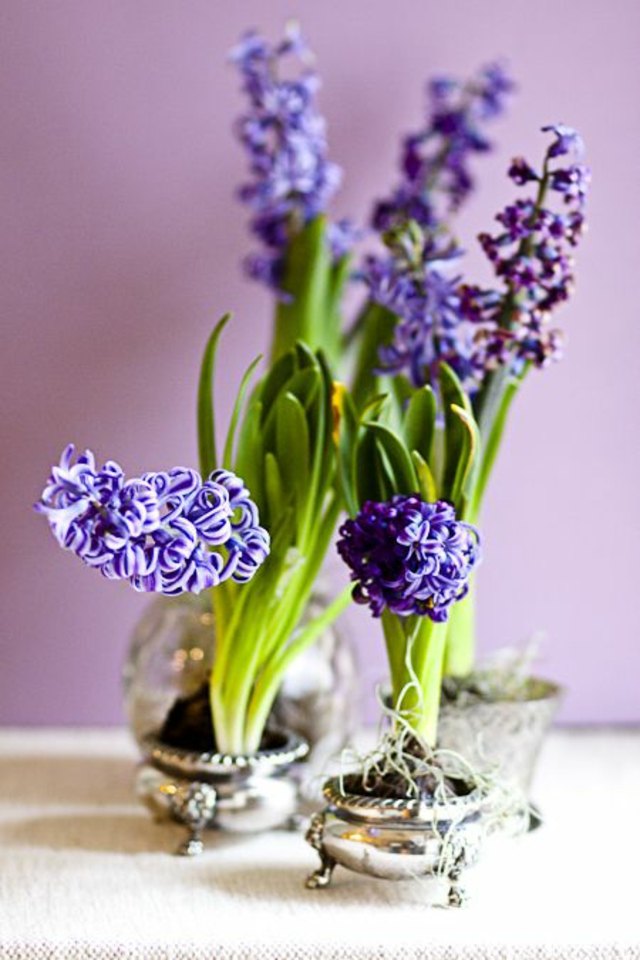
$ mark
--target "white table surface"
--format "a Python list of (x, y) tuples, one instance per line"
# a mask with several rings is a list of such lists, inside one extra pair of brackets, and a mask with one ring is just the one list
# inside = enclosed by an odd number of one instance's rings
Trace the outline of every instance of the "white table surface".
[(555, 731), (546, 745), (534, 793), (548, 820), (543, 828), (521, 839), (494, 843), (479, 866), (469, 874), (470, 904), (459, 910), (425, 909), (421, 882), (394, 883), (364, 878), (337, 867), (330, 890), (307, 891), (302, 882), (317, 860), (299, 835), (279, 832), (247, 838), (210, 834), (207, 852), (195, 861), (170, 856), (182, 833), (176, 825), (155, 825), (133, 798), (131, 784), (136, 752), (125, 731), (0, 730), (0, 957), (15, 960), (133, 958), (148, 960), (239, 960), (246, 957), (267, 960), (391, 958), (441, 960), (507, 960), (640, 958), (640, 730)]

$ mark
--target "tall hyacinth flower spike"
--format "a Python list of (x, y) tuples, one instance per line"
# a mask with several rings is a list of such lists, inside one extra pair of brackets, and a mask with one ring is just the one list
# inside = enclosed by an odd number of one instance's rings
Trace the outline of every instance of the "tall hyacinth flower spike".
[(463, 253), (451, 234), (453, 219), (476, 188), (473, 164), (476, 156), (487, 155), (494, 149), (486, 127), (505, 113), (515, 85), (503, 65), (491, 62), (465, 81), (448, 76), (435, 76), (426, 84), (427, 102), (423, 127), (403, 137), (399, 167), (399, 180), (391, 191), (374, 205), (370, 223), (384, 249), (368, 254), (356, 274), (367, 288), (367, 298), (348, 338), (357, 342), (354, 396), (359, 406), (379, 390), (378, 375), (404, 373), (416, 387), (426, 383), (442, 359), (457, 371), (461, 343), (459, 286), (461, 281), (456, 261)]
[(435, 76), (426, 85), (426, 113), (424, 125), (403, 138), (399, 168), (400, 180), (388, 196), (376, 202), (372, 216), (372, 227), (383, 232), (413, 220), (426, 229), (436, 229), (461, 207), (473, 192), (475, 184), (472, 168), (472, 157), (490, 152), (493, 145), (485, 129), (488, 123), (504, 114), (515, 85), (504, 66), (497, 62), (488, 64), (465, 81), (449, 76)]
[(288, 24), (283, 39), (273, 45), (255, 31), (247, 32), (229, 55), (240, 76), (245, 108), (234, 126), (248, 162), (249, 176), (238, 192), (239, 200), (251, 210), (250, 228), (262, 247), (244, 260), (248, 275), (267, 284), (276, 295), (275, 327), (271, 353), (274, 361), (301, 340), (313, 349), (323, 348), (328, 357), (335, 357), (339, 344), (339, 308), (348, 270), (350, 250), (359, 233), (348, 219), (330, 223), (325, 214), (343, 176), (340, 167), (329, 159), (325, 120), (318, 108), (317, 97), (322, 82), (314, 66), (315, 58), (295, 23)]

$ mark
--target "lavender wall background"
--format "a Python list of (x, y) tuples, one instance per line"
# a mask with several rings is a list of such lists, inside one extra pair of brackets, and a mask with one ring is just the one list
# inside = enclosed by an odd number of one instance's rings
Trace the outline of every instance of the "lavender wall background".
[[(255, 24), (274, 37), (291, 14), (301, 19), (319, 57), (332, 154), (347, 172), (336, 210), (364, 219), (371, 198), (392, 178), (399, 132), (417, 125), (423, 80), (432, 71), (467, 72), (496, 55), (507, 55), (522, 88), (510, 116), (495, 129), (500, 150), (478, 167), (483, 188), (460, 222), (467, 244), (512, 194), (503, 172), (512, 153), (539, 153), (541, 123), (563, 119), (583, 131), (594, 176), (589, 233), (579, 254), (579, 291), (559, 318), (569, 335), (566, 361), (548, 372), (531, 376), (515, 410), (506, 448), (495, 475), (484, 525), (486, 560), (481, 576), (481, 629), (483, 649), (525, 641), (535, 630), (546, 630), (541, 669), (570, 686), (562, 717), (569, 721), (640, 721), (640, 653), (637, 592), (640, 525), (637, 488), (640, 327), (637, 304), (640, 117), (638, 106), (640, 9), (634, 0), (541, 0), (535, 5), (517, 1), (345, 0), (339, 4), (246, 0), (242, 4), (192, 0), (4, 0), (0, 13), (3, 153), (2, 162), (3, 369), (2, 618), (0, 641), (0, 723), (109, 723), (121, 720), (119, 670), (130, 628), (146, 602), (123, 586), (106, 582), (59, 551), (42, 520), (29, 512), (51, 464), (69, 439), (116, 459), (130, 472), (195, 462), (194, 391), (200, 352), (215, 317), (232, 307), (237, 317), (224, 345), (223, 382), (231, 391), (247, 362), (266, 342), (271, 302), (264, 290), (242, 278), (238, 262), (250, 244), (233, 191), (242, 174), (242, 157), (229, 129), (240, 104), (236, 78), (224, 58), (242, 28)], [(367, 683), (381, 676), (382, 649), (372, 622), (356, 616)]]

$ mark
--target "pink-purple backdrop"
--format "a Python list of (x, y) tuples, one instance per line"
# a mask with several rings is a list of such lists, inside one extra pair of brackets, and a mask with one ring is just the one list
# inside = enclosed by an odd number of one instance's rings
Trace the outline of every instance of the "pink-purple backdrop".
[[(507, 55), (522, 88), (508, 120), (495, 127), (500, 150), (477, 166), (483, 188), (460, 223), (467, 244), (513, 192), (503, 174), (512, 153), (539, 154), (541, 124), (561, 119), (582, 129), (594, 175), (589, 232), (579, 256), (579, 290), (560, 318), (569, 335), (566, 361), (544, 374), (532, 375), (512, 417), (507, 445), (494, 477), (484, 524), (486, 559), (481, 576), (482, 648), (524, 642), (534, 631), (546, 631), (541, 670), (569, 685), (563, 718), (572, 721), (639, 721), (640, 695), (638, 434), (640, 327), (638, 317), (640, 112), (638, 108), (640, 8), (634, 0), (564, 2), (381, 0), (310, 3), (251, 0), (240, 4), (193, 0), (4, 0), (0, 13), (3, 153), (2, 162), (3, 371), (2, 630), (0, 641), (0, 723), (109, 723), (121, 720), (119, 670), (129, 631), (146, 599), (99, 577), (59, 551), (42, 520), (29, 512), (51, 464), (69, 439), (120, 461), (129, 472), (195, 462), (194, 393), (200, 352), (214, 319), (230, 308), (237, 317), (224, 343), (220, 394), (224, 413), (241, 371), (266, 340), (271, 304), (266, 291), (242, 278), (238, 262), (249, 246), (244, 212), (232, 198), (244, 164), (230, 129), (241, 102), (226, 52), (242, 29), (255, 24), (274, 37), (291, 14), (301, 19), (320, 59), (332, 155), (346, 170), (336, 211), (365, 218), (371, 199), (393, 179), (399, 132), (416, 126), (421, 116), (423, 80), (432, 71), (467, 72), (497, 55)], [(356, 619), (365, 678), (369, 684), (381, 674), (382, 648), (374, 625), (364, 617)]]

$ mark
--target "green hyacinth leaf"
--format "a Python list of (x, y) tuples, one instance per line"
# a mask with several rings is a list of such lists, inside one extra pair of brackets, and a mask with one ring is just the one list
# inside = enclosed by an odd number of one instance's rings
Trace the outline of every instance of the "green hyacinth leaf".
[(463, 411), (473, 418), (469, 401), (456, 374), (445, 362), (440, 365), (440, 386), (444, 416), (444, 465), (441, 482), (441, 496), (455, 505), (458, 510), (463, 478), (466, 474), (471, 448), (471, 439), (468, 426), (454, 410)]
[(288, 382), (299, 369), (297, 353), (293, 350), (281, 356), (274, 364), (261, 385), (261, 399), (263, 406), (263, 415), (266, 419), (275, 403), (278, 396), (283, 389), (288, 389)]
[(278, 464), (284, 487), (294, 495), (298, 510), (300, 510), (308, 492), (310, 464), (309, 432), (304, 409), (297, 398), (292, 393), (284, 393), (278, 398), (276, 422), (276, 447)]
[(255, 370), (262, 358), (262, 355), (258, 355), (247, 369), (241, 381), (233, 408), (224, 449), (223, 458), (223, 465), (226, 469), (233, 470), (234, 456), (234, 446), (235, 436), (240, 415), (248, 388)]
[(436, 424), (436, 415), (437, 403), (435, 394), (431, 387), (427, 385), (415, 391), (411, 397), (407, 406), (404, 418), (404, 432), (407, 448), (411, 451), (417, 451), (426, 463), (430, 465), (432, 461)]
[(265, 517), (265, 522), (269, 523), (269, 527), (273, 526), (274, 518), (280, 517), (285, 506), (285, 499), (282, 480), (276, 457), (273, 453), (267, 452), (265, 458), (265, 487), (266, 501), (268, 508), (268, 517)]
[(360, 428), (356, 409), (350, 394), (346, 392), (342, 395), (342, 400), (338, 430), (338, 465), (341, 490), (348, 511), (352, 516), (357, 513), (359, 506), (356, 495), (355, 466), (355, 458), (354, 454), (358, 433)]
[(403, 442), (388, 426), (375, 422), (367, 422), (363, 427), (374, 434), (386, 459), (386, 466), (389, 472), (394, 493), (411, 494), (416, 492), (418, 485), (416, 473), (409, 453)]
[(289, 381), (287, 391), (296, 397), (304, 409), (306, 417), (310, 421), (317, 419), (317, 410), (320, 403), (323, 383), (321, 372), (317, 368), (301, 371)]
[(372, 431), (365, 430), (358, 439), (355, 451), (355, 485), (357, 509), (367, 500), (381, 501), (386, 499), (387, 487), (380, 463), (380, 453), (375, 435)]
[(310, 367), (314, 368), (318, 366), (318, 361), (316, 355), (305, 342), (298, 340), (295, 345), (295, 350), (296, 356), (300, 369), (305, 369)]
[(488, 437), (484, 438), (482, 453), (480, 460), (474, 485), (473, 496), (472, 520), (476, 519), (480, 509), (486, 488), (501, 442), (511, 405), (521, 383), (521, 379), (513, 378), (505, 383), (504, 390), (500, 402), (497, 406), (497, 412), (492, 424)]
[(480, 444), (480, 440), (478, 428), (474, 418), (469, 412), (454, 404), (451, 408), (452, 414), (457, 417), (462, 426), (465, 433), (465, 438), (461, 446), (457, 470), (455, 475), (453, 487), (451, 491), (451, 499), (454, 504), (459, 505), (461, 517), (466, 511), (466, 507), (470, 498), (474, 468), (477, 462)]
[(383, 411), (389, 400), (389, 395), (386, 393), (380, 393), (370, 398), (360, 413), (360, 422), (376, 421)]
[(235, 472), (242, 477), (250, 491), (261, 513), (266, 506), (262, 480), (262, 466), (265, 454), (262, 425), (262, 402), (254, 397), (250, 401), (244, 416), (239, 432), (236, 453)]
[(231, 315), (227, 313), (216, 325), (208, 340), (202, 359), (198, 388), (197, 411), (199, 457), (201, 472), (204, 477), (208, 476), (217, 467), (217, 456), (215, 426), (215, 414), (213, 385), (215, 368), (215, 360), (218, 343), (223, 330), (230, 319)]
[(437, 485), (433, 474), (428, 464), (423, 458), (418, 451), (413, 450), (411, 456), (418, 479), (418, 486), (421, 497), (426, 501), (432, 503), (438, 501)]

